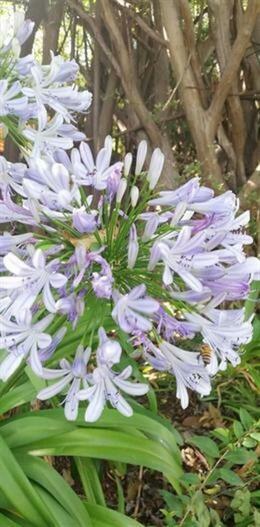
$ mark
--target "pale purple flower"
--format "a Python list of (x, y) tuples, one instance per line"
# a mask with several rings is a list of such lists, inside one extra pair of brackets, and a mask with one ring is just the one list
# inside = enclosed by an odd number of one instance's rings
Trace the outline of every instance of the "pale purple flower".
[(75, 60), (66, 60), (65, 62), (61, 55), (54, 55), (51, 50), (51, 61), (49, 70), (48, 74), (49, 78), (52, 83), (61, 83), (65, 82), (68, 83), (74, 81), (79, 71), (79, 67)]
[(112, 316), (116, 322), (117, 322), (121, 329), (127, 333), (131, 333), (137, 330), (148, 332), (152, 329), (152, 324), (151, 317), (159, 308), (159, 303), (151, 297), (146, 296), (146, 288), (144, 284), (132, 289), (128, 294), (122, 295), (116, 290), (113, 295), (115, 306), (112, 312)]
[(157, 329), (158, 333), (162, 335), (166, 340), (169, 340), (177, 338), (181, 336), (182, 337), (191, 339), (194, 338), (195, 333), (197, 328), (191, 323), (184, 320), (179, 320), (174, 317), (170, 315), (161, 307), (158, 312), (154, 315), (154, 319), (157, 324)]
[(62, 137), (59, 131), (60, 128), (63, 123), (63, 117), (57, 113), (49, 122), (47, 118), (47, 113), (44, 107), (42, 107), (38, 115), (38, 128), (36, 129), (29, 126), (26, 127), (23, 132), (24, 136), (33, 144), (32, 152), (32, 156), (36, 157), (39, 156), (44, 149), (50, 149), (52, 150), (58, 148), (69, 149), (73, 147), (73, 142), (71, 138), (67, 137)]
[(73, 361), (71, 365), (67, 359), (62, 359), (60, 362), (60, 369), (56, 369), (42, 368), (41, 378), (48, 380), (54, 380), (59, 379), (58, 381), (43, 389), (37, 394), (37, 398), (41, 400), (46, 400), (66, 390), (65, 403), (64, 408), (65, 416), (68, 420), (72, 421), (76, 420), (78, 413), (79, 400), (77, 396), (82, 387), (86, 389), (88, 385), (86, 367), (90, 356), (91, 350), (90, 348), (85, 349), (80, 345), (77, 349), (74, 361)]
[(214, 195), (214, 191), (206, 187), (200, 187), (200, 181), (198, 177), (194, 177), (186, 183), (175, 190), (163, 191), (159, 193), (159, 197), (154, 199), (150, 200), (150, 205), (155, 205), (176, 206), (180, 203), (185, 203), (185, 208), (184, 212), (191, 203), (196, 202), (201, 202), (210, 200)]
[(60, 55), (55, 55), (52, 50), (50, 52), (51, 59), (50, 64), (41, 66), (41, 74), (44, 79), (45, 84), (52, 85), (58, 83), (69, 83), (75, 80), (79, 70), (79, 67), (75, 60), (66, 60)]
[(2, 79), (0, 82), (0, 116), (7, 116), (8, 114), (12, 114), (23, 117), (22, 116), (27, 107), (28, 101), (27, 97), (21, 95), (21, 86), (19, 81), (15, 82), (9, 88), (8, 84), (8, 80)]
[(218, 257), (216, 254), (203, 252), (203, 246), (205, 239), (204, 233), (199, 233), (191, 238), (192, 229), (186, 226), (181, 229), (175, 242), (171, 242), (168, 240), (170, 247), (163, 241), (156, 242), (153, 247), (151, 253), (149, 265), (149, 270), (153, 270), (158, 262), (162, 260), (165, 266), (163, 276), (163, 281), (165, 285), (169, 285), (173, 283), (173, 278), (175, 272), (180, 276), (187, 286), (197, 292), (201, 292), (203, 288), (202, 284), (192, 271), (195, 269), (202, 269), (210, 267), (218, 262)]
[(177, 398), (180, 399), (182, 408), (187, 408), (189, 401), (188, 388), (202, 395), (209, 395), (211, 388), (209, 374), (203, 365), (199, 364), (199, 353), (187, 351), (176, 347), (168, 342), (164, 341), (157, 347), (149, 341), (145, 344), (145, 358), (157, 369), (164, 371), (168, 371), (175, 376), (177, 385), (176, 394)]
[(15, 69), (20, 77), (25, 77), (30, 74), (31, 69), (36, 63), (34, 58), (32, 54), (30, 54), (18, 59), (15, 66)]
[(28, 97), (35, 100), (40, 105), (47, 105), (50, 107), (68, 122), (69, 122), (71, 117), (69, 111), (69, 110), (78, 111), (84, 111), (88, 109), (91, 103), (92, 95), (87, 90), (80, 92), (76, 86), (70, 86), (54, 85), (55, 72), (47, 71), (47, 76), (45, 73), (45, 68), (37, 64), (32, 67), (30, 71), (32, 82), (31, 88), (27, 86), (23, 88), (23, 93)]
[(35, 23), (29, 19), (25, 20), (24, 13), (20, 11), (16, 11), (14, 14), (14, 30), (12, 38), (9, 41), (2, 49), (2, 53), (7, 53), (11, 48), (14, 53), (16, 57), (19, 56), (21, 50), (21, 46), (29, 37), (33, 30)]
[(159, 225), (168, 222), (172, 217), (172, 213), (170, 212), (165, 212), (161, 214), (160, 214), (156, 212), (145, 212), (139, 215), (139, 219), (146, 221), (146, 224), (144, 232), (142, 238), (143, 241), (147, 241), (152, 238), (156, 231)]
[(86, 212), (86, 209), (83, 205), (81, 208), (77, 209), (73, 209), (73, 216), (72, 214), (73, 226), (74, 228), (81, 233), (93, 233), (97, 228), (97, 211), (91, 211), (90, 213)]
[(95, 295), (99, 298), (107, 298), (107, 299), (111, 298), (112, 294), (112, 289), (114, 280), (112, 275), (110, 271), (106, 274), (98, 273), (93, 271), (92, 276), (91, 282)]
[(98, 190), (103, 190), (107, 188), (108, 180), (111, 175), (116, 171), (121, 171), (122, 167), (122, 163), (118, 162), (110, 166), (112, 151), (112, 145), (107, 142), (107, 146), (103, 147), (98, 153), (95, 162), (91, 150), (88, 144), (84, 142), (80, 143), (81, 165), (78, 161), (78, 165), (80, 169), (77, 181), (82, 185), (92, 186)]
[(122, 173), (121, 172), (121, 166), (116, 166), (107, 179), (107, 189), (106, 187), (107, 194), (110, 200), (112, 200), (117, 193), (119, 186)]
[(83, 315), (85, 306), (84, 300), (79, 293), (77, 296), (75, 293), (69, 295), (59, 299), (56, 303), (56, 308), (57, 312), (68, 315), (68, 320), (72, 323), (72, 327), (74, 330), (80, 317)]
[(28, 39), (32, 32), (35, 24), (32, 20), (28, 19), (24, 20), (24, 13), (20, 12), (16, 12), (14, 15), (14, 35), (15, 37), (18, 41), (21, 46), (27, 39)]
[(61, 163), (54, 163), (50, 164), (42, 159), (36, 159), (31, 161), (31, 167), (23, 179), (23, 187), (27, 196), (41, 202), (48, 210), (50, 215), (52, 210), (56, 211), (65, 210), (72, 211), (72, 203), (75, 202), (80, 203), (80, 194), (77, 185), (75, 184), (66, 168)]
[(134, 396), (144, 395), (149, 389), (148, 385), (139, 383), (135, 383), (128, 380), (132, 373), (132, 366), (126, 367), (121, 373), (117, 373), (112, 370), (112, 366), (120, 361), (122, 349), (119, 343), (112, 339), (108, 339), (104, 330), (100, 327), (99, 334), (99, 346), (97, 352), (97, 365), (92, 374), (88, 376), (89, 387), (80, 391), (77, 396), (81, 400), (88, 400), (89, 404), (85, 416), (86, 422), (93, 422), (99, 419), (107, 401), (123, 415), (129, 417), (133, 414), (132, 408), (122, 395), (119, 390), (121, 390), (127, 394)]
[(98, 328), (99, 344), (97, 352), (99, 365), (102, 366), (107, 365), (110, 369), (114, 365), (120, 362), (122, 352), (122, 348), (119, 342), (113, 338), (109, 338), (106, 333), (103, 327)]
[(14, 235), (10, 234), (6, 232), (2, 235), (0, 235), (0, 255), (4, 255), (11, 251), (28, 242), (33, 240), (33, 233), (29, 233)]
[(215, 296), (223, 292), (227, 293), (226, 300), (230, 301), (235, 300), (245, 299), (250, 291), (250, 282), (247, 276), (244, 277), (238, 280), (236, 277), (226, 276), (222, 273), (221, 277), (214, 279), (210, 279), (205, 272), (205, 276), (200, 278), (204, 286), (209, 289), (212, 295)]
[(45, 255), (40, 249), (36, 249), (32, 257), (31, 266), (12, 253), (8, 253), (3, 260), (5, 267), (13, 276), (8, 276), (0, 277), (0, 289), (9, 291), (18, 290), (22, 297), (27, 297), (27, 307), (31, 307), (38, 295), (42, 292), (43, 296), (43, 301), (47, 310), (54, 313), (56, 310), (55, 300), (51, 291), (51, 287), (57, 289), (62, 287), (66, 284), (67, 279), (63, 274), (56, 272), (56, 268), (59, 263), (59, 260), (54, 260), (49, 263), (46, 263)]
[[(238, 365), (241, 359), (238, 353), (239, 348), (242, 344), (246, 344), (252, 339), (252, 326), (251, 321), (243, 321), (244, 313), (240, 311), (228, 315), (222, 309), (219, 314), (205, 308), (202, 314), (186, 312), (184, 317), (198, 327), (196, 331), (201, 333), (205, 343), (209, 345), (212, 350), (212, 362), (207, 366), (211, 374), (215, 374), (218, 368), (222, 370), (226, 368), (228, 360), (234, 366)], [(220, 359), (219, 366), (216, 361), (216, 358)]]
[(33, 323), (31, 312), (26, 309), (22, 309), (16, 316), (16, 322), (4, 318), (0, 315), (0, 348), (6, 349), (8, 353), (0, 365), (0, 378), (5, 381), (15, 372), (25, 358), (29, 356), (30, 364), (33, 370), (37, 375), (41, 375), (42, 371), (42, 365), (39, 356), (39, 350), (43, 349), (50, 345), (52, 337), (44, 332), (53, 319), (53, 315), (49, 315), (37, 322)]

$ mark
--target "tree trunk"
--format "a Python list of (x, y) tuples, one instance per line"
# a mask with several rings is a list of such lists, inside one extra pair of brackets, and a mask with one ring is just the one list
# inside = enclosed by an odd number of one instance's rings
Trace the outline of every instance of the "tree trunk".
[(53, 0), (49, 9), (47, 19), (44, 24), (43, 47), (43, 54), (42, 63), (47, 65), (50, 61), (51, 57), (50, 50), (55, 54), (57, 53), (58, 45), (59, 34), (61, 22), (63, 16), (64, 8), (64, 0)]
[(214, 148), (212, 132), (209, 135), (207, 115), (203, 107), (199, 88), (196, 81), (197, 75), (195, 76), (190, 62), (191, 56), (187, 51), (176, 2), (160, 0), (162, 14), (164, 26), (168, 35), (170, 54), (172, 66), (179, 89), (186, 116), (194, 142), (205, 180), (211, 184), (216, 184), (221, 187), (225, 186)]
[(172, 187), (177, 184), (179, 177), (176, 167), (172, 150), (168, 142), (167, 138), (162, 136), (160, 130), (154, 121), (145, 105), (137, 86), (137, 81), (133, 64), (130, 55), (127, 51), (122, 35), (119, 28), (118, 22), (115, 18), (114, 13), (109, 0), (100, 0), (102, 8), (103, 16), (111, 37), (120, 67), (121, 81), (125, 92), (145, 130), (154, 148), (158, 145), (164, 152), (166, 156), (163, 178), (164, 185), (168, 187)]

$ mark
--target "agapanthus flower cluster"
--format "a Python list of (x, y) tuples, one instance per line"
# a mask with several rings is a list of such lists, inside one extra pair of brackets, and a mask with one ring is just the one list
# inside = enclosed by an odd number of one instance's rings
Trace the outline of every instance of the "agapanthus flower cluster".
[[(47, 383), (37, 396), (42, 401), (60, 394), (67, 419), (76, 420), (80, 401), (86, 406), (86, 421), (96, 421), (107, 403), (127, 417), (132, 415), (131, 397), (145, 395), (149, 389), (147, 377), (142, 374), (144, 364), (176, 378), (176, 394), (184, 409), (188, 405), (190, 389), (203, 396), (210, 394), (212, 377), (230, 363), (235, 367), (240, 361), (240, 350), (252, 337), (252, 320), (246, 320), (240, 304), (247, 297), (252, 279), (260, 270), (259, 260), (245, 255), (244, 246), (252, 243), (251, 237), (244, 232), (249, 220), (249, 212), (238, 213), (238, 200), (230, 190), (218, 196), (195, 177), (176, 190), (158, 192), (156, 188), (164, 166), (164, 156), (158, 147), (147, 164), (147, 144), (143, 141), (139, 144), (136, 159), (128, 152), (123, 161), (113, 159), (113, 140), (107, 136), (104, 146), (95, 157), (86, 141), (82, 140), (78, 148), (72, 148), (56, 127), (59, 118), (65, 123), (70, 120), (73, 112), (86, 106), (87, 95), (59, 85), (75, 76), (76, 65), (54, 57), (48, 70), (24, 60), (23, 76), (31, 81), (21, 91), (29, 104), (36, 103), (37, 128), (26, 127), (24, 135), (33, 142), (32, 152), (20, 163), (10, 163), (2, 158), (0, 164), (0, 223), (5, 227), (0, 239), (0, 347), (3, 351), (0, 367), (0, 379), (6, 381), (28, 363), (35, 374)], [(46, 118), (48, 106), (58, 113), (53, 121)]]
[[(25, 20), (22, 12), (16, 12), (14, 20), (13, 34), (7, 36), (6, 41), (0, 39), (0, 126), (5, 134), (9, 133), (14, 141), (22, 148), (24, 153), (32, 151), (33, 155), (40, 155), (42, 151), (51, 150), (58, 148), (68, 149), (73, 147), (73, 141), (79, 141), (85, 138), (84, 134), (78, 131), (73, 123), (75, 112), (86, 112), (90, 105), (92, 96), (88, 90), (78, 91), (77, 86), (72, 84), (76, 78), (79, 68), (74, 60), (64, 61), (62, 57), (52, 55), (50, 65), (41, 65), (31, 54), (20, 58), (21, 48), (33, 30), (34, 24), (31, 20)], [(52, 118), (48, 117), (47, 110), (51, 112)], [(6, 26), (1, 35), (6, 35)], [(10, 23), (6, 23), (7, 28)]]

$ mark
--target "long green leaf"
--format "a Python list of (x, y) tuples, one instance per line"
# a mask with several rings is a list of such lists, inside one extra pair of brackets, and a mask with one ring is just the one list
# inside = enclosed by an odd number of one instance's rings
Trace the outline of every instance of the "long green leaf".
[(10, 519), (6, 516), (4, 516), (1, 512), (0, 514), (0, 527), (19, 527), (19, 524)]
[(8, 392), (8, 393), (2, 396), (0, 400), (0, 415), (12, 409), (30, 401), (34, 399), (36, 394), (34, 387), (32, 385), (30, 381), (16, 387)]
[(0, 490), (10, 502), (16, 511), (18, 511), (21, 515), (23, 517), (37, 527), (51, 527), (56, 526), (55, 520), (49, 513), (22, 470), (3, 438), (0, 435)]
[[(181, 460), (180, 452), (176, 440), (173, 427), (169, 426), (165, 419), (165, 424), (162, 420), (158, 421), (152, 413), (148, 411), (142, 412), (138, 406), (132, 417), (128, 418), (123, 416), (115, 410), (106, 409), (100, 419), (95, 423), (88, 424), (84, 420), (84, 410), (80, 409), (76, 425), (88, 428), (103, 428), (120, 429), (130, 434), (136, 435), (136, 430), (144, 432), (146, 436), (159, 442), (165, 446), (177, 459)], [(54, 422), (52, 427), (59, 427), (58, 422), (64, 422), (64, 415), (62, 409), (52, 409), (26, 414), (27, 419), (33, 419), (37, 416), (39, 419), (52, 418)], [(23, 421), (23, 428), (27, 427), (31, 428), (31, 423)], [(4, 430), (8, 430), (9, 424), (1, 429)], [(44, 424), (40, 425), (40, 420), (38, 425), (44, 428)], [(70, 426), (75, 428), (75, 425), (70, 424)], [(14, 420), (12, 424), (16, 422), (18, 420)], [(25, 420), (25, 417), (21, 418)]]
[(107, 508), (100, 506), (94, 505), (89, 503), (85, 503), (85, 505), (91, 518), (93, 523), (93, 527), (144, 527), (140, 523), (130, 518), (129, 518), (122, 514)]
[(7, 511), (8, 516), (3, 513), (0, 513), (0, 527), (33, 527), (31, 523), (29, 524), (27, 520), (23, 520), (22, 518), (12, 515), (8, 512)]
[(55, 498), (65, 510), (69, 513), (72, 518), (75, 517), (75, 520), (80, 527), (85, 527), (86, 525), (90, 525), (90, 519), (88, 514), (80, 499), (64, 479), (54, 468), (44, 461), (38, 458), (28, 455), (19, 455), (15, 457), (29, 479), (39, 484), (55, 497)]
[(75, 457), (75, 461), (86, 496), (89, 502), (94, 504), (106, 506), (105, 498), (103, 492), (102, 488), (98, 474), (95, 462), (91, 459), (80, 457)]
[(63, 456), (61, 455), (89, 457), (100, 459), (104, 459), (142, 465), (155, 470), (162, 471), (173, 487), (179, 490), (179, 480), (182, 474), (181, 468), (179, 464), (165, 447), (150, 439), (140, 439), (135, 437), (134, 441), (130, 441), (129, 435), (125, 433), (114, 430), (105, 430), (100, 429), (82, 428), (58, 436), (50, 437), (46, 440), (33, 441), (25, 447), (27, 451), (33, 455), (39, 456), (46, 455)]
[[(46, 509), (50, 511), (55, 518), (57, 527), (80, 527), (75, 517), (71, 517), (67, 511), (55, 500), (55, 498), (44, 489), (36, 484), (35, 483), (34, 488), (41, 499), (45, 504)], [(86, 522), (85, 526), (88, 527), (92, 524)]]
[(24, 417), (20, 417), (8, 422), (3, 421), (0, 431), (1, 434), (8, 444), (10, 448), (26, 445), (32, 441), (42, 440), (46, 440), (50, 437), (69, 431), (76, 429), (75, 425), (63, 419), (58, 420), (52, 417), (45, 417), (41, 416), (41, 412), (33, 413), (28, 414)]

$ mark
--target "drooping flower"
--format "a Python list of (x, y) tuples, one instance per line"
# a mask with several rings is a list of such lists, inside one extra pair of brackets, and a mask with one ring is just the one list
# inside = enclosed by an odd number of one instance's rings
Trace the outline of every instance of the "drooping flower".
[(128, 380), (132, 373), (131, 366), (126, 367), (121, 373), (117, 373), (112, 370), (113, 365), (119, 363), (122, 351), (120, 344), (118, 342), (108, 338), (103, 328), (99, 328), (99, 347), (97, 351), (97, 366), (88, 378), (90, 386), (82, 390), (78, 394), (78, 399), (89, 401), (85, 416), (85, 421), (92, 422), (98, 420), (102, 413), (107, 401), (123, 415), (128, 417), (132, 415), (133, 411), (130, 405), (121, 394), (119, 390), (121, 390), (125, 393), (134, 396), (144, 395), (149, 389), (148, 385), (140, 383), (135, 383)]
[(201, 314), (195, 313), (185, 313), (185, 318), (196, 326), (197, 324), (197, 331), (202, 334), (204, 342), (211, 348), (212, 352), (211, 360), (208, 369), (211, 374), (215, 374), (218, 369), (224, 370), (227, 366), (227, 362), (230, 362), (233, 366), (237, 366), (241, 360), (238, 351), (241, 345), (249, 342), (252, 337), (252, 324), (250, 320), (244, 322), (244, 312), (240, 310), (231, 310), (227, 312), (223, 310), (217, 312), (211, 309), (209, 310), (205, 307)]
[(80, 146), (81, 162), (78, 162), (78, 166), (80, 167), (82, 176), (77, 179), (78, 183), (82, 185), (91, 186), (98, 190), (103, 190), (107, 188), (109, 178), (113, 177), (114, 171), (121, 171), (122, 167), (122, 163), (120, 162), (110, 165), (112, 150), (112, 144), (107, 141), (104, 147), (99, 151), (95, 162), (92, 153), (88, 144), (83, 141)]
[(218, 263), (218, 254), (210, 253), (203, 251), (203, 244), (205, 240), (204, 233), (199, 233), (191, 238), (191, 229), (187, 226), (182, 228), (177, 237), (176, 241), (165, 243), (163, 240), (155, 243), (152, 249), (149, 265), (149, 270), (153, 270), (157, 263), (163, 259), (164, 266), (163, 281), (165, 285), (169, 285), (173, 283), (173, 273), (177, 273), (185, 283), (189, 287), (195, 291), (201, 292), (203, 287), (199, 279), (192, 273), (193, 269), (204, 269)]
[(113, 298), (114, 298), (115, 306), (112, 312), (112, 316), (116, 322), (117, 322), (121, 329), (127, 333), (131, 333), (136, 330), (149, 331), (152, 329), (152, 324), (151, 317), (159, 308), (159, 303), (155, 300), (146, 296), (146, 289), (145, 285), (140, 285), (131, 290), (128, 294), (122, 295), (118, 291), (114, 291)]
[(37, 398), (41, 400), (46, 400), (62, 392), (66, 389), (67, 390), (64, 407), (65, 416), (68, 420), (72, 421), (76, 420), (78, 413), (78, 408), (79, 404), (78, 393), (82, 387), (86, 389), (88, 385), (87, 378), (87, 372), (86, 367), (90, 357), (91, 349), (87, 348), (84, 350), (83, 346), (79, 345), (77, 349), (74, 360), (71, 365), (68, 360), (64, 359), (60, 360), (60, 369), (56, 369), (42, 368), (41, 377), (46, 380), (54, 380), (59, 379), (58, 381), (43, 389), (37, 394)]
[(9, 253), (3, 258), (3, 262), (6, 268), (13, 276), (0, 277), (0, 289), (9, 291), (18, 290), (20, 295), (27, 299), (26, 307), (30, 308), (38, 296), (42, 291), (44, 305), (49, 312), (54, 313), (56, 309), (55, 301), (50, 287), (57, 289), (62, 287), (67, 283), (67, 278), (63, 274), (56, 272), (56, 267), (59, 262), (57, 259), (47, 263), (44, 254), (40, 249), (36, 249), (32, 257), (31, 266), (22, 260), (13, 253)]
[(36, 129), (30, 126), (26, 126), (23, 132), (24, 136), (31, 142), (33, 146), (32, 151), (32, 156), (35, 157), (40, 156), (41, 152), (42, 152), (46, 149), (51, 151), (58, 148), (69, 149), (73, 147), (73, 142), (71, 138), (62, 136), (60, 129), (63, 123), (63, 117), (57, 113), (49, 122), (47, 118), (47, 113), (44, 107), (43, 107), (40, 114), (38, 116), (38, 128)]
[(8, 87), (8, 80), (2, 79), (0, 82), (0, 116), (6, 116), (10, 114), (22, 117), (24, 112), (27, 110), (28, 101), (27, 97), (21, 95), (21, 86), (19, 82), (14, 83), (11, 87)]
[(199, 364), (199, 353), (186, 351), (181, 349), (166, 341), (162, 341), (158, 348), (150, 342), (146, 342), (145, 347), (145, 358), (157, 369), (163, 371), (168, 371), (174, 375), (176, 379), (176, 395), (178, 399), (180, 399), (182, 408), (187, 408), (189, 401), (188, 388), (202, 395), (207, 395), (210, 393), (211, 387), (209, 374), (203, 365)]
[(7, 320), (0, 315), (0, 348), (7, 349), (7, 355), (2, 362), (0, 366), (0, 376), (1, 380), (6, 381), (17, 369), (25, 358), (29, 357), (31, 367), (36, 374), (41, 376), (42, 372), (42, 365), (39, 356), (39, 350), (43, 349), (50, 345), (52, 339), (50, 335), (46, 334), (44, 331), (50, 324), (53, 319), (53, 315), (49, 315), (37, 322), (33, 323), (31, 313), (27, 308), (19, 312), (16, 316), (16, 322)]
[(81, 233), (93, 233), (97, 228), (97, 215), (96, 211), (92, 211), (91, 213), (86, 213), (86, 209), (83, 205), (81, 208), (77, 209), (73, 209), (73, 225), (75, 229)]

